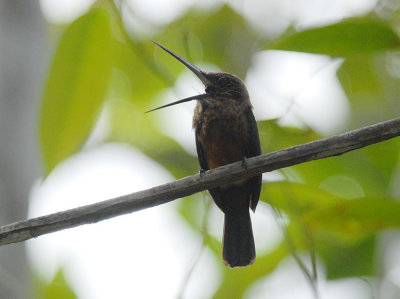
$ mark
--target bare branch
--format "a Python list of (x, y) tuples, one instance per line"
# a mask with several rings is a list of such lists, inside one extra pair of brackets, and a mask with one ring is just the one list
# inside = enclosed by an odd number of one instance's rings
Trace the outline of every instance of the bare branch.
[(203, 176), (195, 175), (149, 189), (93, 204), (72, 209), (48, 215), (14, 223), (0, 227), (0, 246), (26, 240), (45, 234), (85, 224), (93, 223), (120, 215), (129, 213), (158, 205), (227, 183), (274, 170), (310, 161), (339, 155), (360, 148), (396, 137), (400, 135), (400, 118), (398, 118), (327, 138), (248, 159), (246, 170), (241, 165), (241, 161), (206, 172)]

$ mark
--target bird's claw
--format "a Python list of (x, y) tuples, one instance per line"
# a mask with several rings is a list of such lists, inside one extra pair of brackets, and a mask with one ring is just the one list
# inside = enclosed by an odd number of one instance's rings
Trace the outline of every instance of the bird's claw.
[(247, 169), (247, 157), (243, 156), (242, 158), (241, 167), (245, 169)]
[(200, 177), (201, 179), (204, 175), (206, 171), (205, 170), (201, 168), (199, 172)]

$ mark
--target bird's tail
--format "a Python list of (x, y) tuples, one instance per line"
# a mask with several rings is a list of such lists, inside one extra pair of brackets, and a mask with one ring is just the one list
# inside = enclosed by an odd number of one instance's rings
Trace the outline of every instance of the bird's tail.
[(242, 209), (234, 212), (230, 211), (225, 214), (225, 218), (223, 242), (223, 259), (226, 266), (235, 267), (246, 266), (254, 263), (256, 255), (251, 221), (248, 207), (247, 209)]

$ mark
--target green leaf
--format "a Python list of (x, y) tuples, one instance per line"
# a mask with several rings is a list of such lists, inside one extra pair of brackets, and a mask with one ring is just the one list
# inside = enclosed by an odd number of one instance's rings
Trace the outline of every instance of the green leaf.
[[(122, 97), (118, 97), (129, 101), (134, 104), (136, 109), (142, 113), (152, 108), (151, 102), (157, 94), (174, 82), (170, 77), (166, 78), (158, 73), (158, 69), (151, 54), (154, 50), (153, 45), (149, 40), (144, 43), (131, 40), (126, 34), (122, 23), (118, 16), (114, 15), (113, 18), (114, 22), (113, 24), (121, 33), (120, 40), (115, 43), (114, 52), (114, 68), (123, 74), (124, 88), (125, 93)], [(110, 89), (115, 93), (122, 86), (118, 86), (122, 83), (114, 81)]]
[[(177, 201), (177, 207), (179, 212), (182, 217), (186, 222), (194, 231), (205, 234), (207, 233), (207, 223), (211, 206), (215, 204), (207, 191), (204, 192), (197, 193), (189, 197), (184, 200)], [(223, 217), (222, 212), (220, 217)]]
[(351, 59), (345, 59), (337, 74), (351, 105), (352, 116), (351, 119), (351, 128), (355, 128), (397, 117), (400, 112), (400, 107), (398, 104), (398, 96), (400, 92), (400, 84), (398, 84), (398, 77), (394, 76), (388, 72), (388, 68), (395, 69), (396, 65), (390, 59), (396, 56), (398, 52), (388, 54), (383, 52), (381, 55), (364, 55), (352, 56)]
[(397, 162), (399, 158), (399, 147), (400, 143), (398, 139), (393, 139), (345, 154), (338, 157), (334, 157), (297, 165), (290, 168), (297, 171), (306, 183), (318, 188), (320, 184), (334, 176), (346, 176), (351, 180), (357, 182), (363, 191), (366, 197), (385, 197), (389, 196), (389, 189), (392, 182), (392, 176), (397, 166)]
[(35, 290), (36, 294), (35, 298), (40, 299), (55, 299), (53, 298), (62, 299), (73, 299), (78, 298), (74, 292), (65, 279), (62, 269), (59, 269), (55, 275), (52, 281), (48, 284), (35, 277)]
[(375, 252), (376, 240), (375, 236), (368, 236), (367, 238), (353, 245), (339, 243), (335, 240), (329, 239), (328, 238), (323, 240), (319, 239), (316, 243), (316, 250), (318, 254), (322, 259), (325, 266), (327, 279), (338, 279), (348, 277), (352, 277), (369, 276), (374, 274), (376, 262), (376, 256)]
[(326, 269), (326, 275), (328, 279), (336, 279), (345, 277), (373, 275), (376, 269), (375, 259), (376, 239), (375, 234), (386, 228), (399, 226), (398, 214), (400, 211), (400, 203), (387, 200), (374, 200), (362, 198), (362, 199), (340, 201), (327, 208), (314, 210), (307, 214), (299, 221), (304, 223), (312, 231), (313, 241), (317, 253), (322, 259)]
[(263, 185), (262, 194), (262, 200), (283, 211), (292, 217), (292, 220), (306, 225), (309, 229), (315, 233), (324, 233), (329, 232), (333, 235), (340, 237), (353, 239), (358, 236), (363, 237), (369, 234), (373, 234), (388, 228), (400, 227), (400, 202), (392, 200), (368, 197), (351, 199), (346, 200), (332, 194), (319, 188), (304, 184), (284, 182), (276, 182)]
[(89, 135), (97, 119), (103, 103), (111, 70), (111, 63), (112, 59), (110, 51), (112, 42), (110, 18), (104, 9), (94, 9), (74, 22), (65, 30), (55, 54), (47, 79), (44, 90), (40, 114), (40, 141), (46, 172), (47, 174), (59, 163), (80, 149)]
[(311, 210), (314, 210), (319, 208), (328, 207), (333, 203), (342, 199), (321, 189), (306, 184), (294, 183), (285, 181), (281, 182), (274, 182), (263, 184), (261, 195), (261, 200), (283, 211), (292, 216), (299, 216)]
[[(204, 63), (212, 63), (218, 66), (221, 70), (235, 74), (244, 79), (247, 70), (251, 64), (251, 60), (254, 49), (259, 39), (256, 33), (250, 29), (243, 17), (234, 10), (229, 5), (224, 5), (213, 11), (195, 10), (191, 9), (181, 18), (167, 26), (160, 36), (153, 38), (158, 42), (166, 46), (181, 56), (193, 63), (201, 62)], [(163, 53), (163, 58), (158, 55), (166, 64), (168, 70), (183, 70), (182, 66)]]
[(305, 30), (283, 38), (275, 43), (269, 46), (268, 49), (272, 49), (294, 51), (343, 57), (356, 54), (367, 53), (373, 53), (379, 51), (392, 50), (400, 47), (400, 39), (396, 33), (387, 22), (380, 20), (368, 18), (352, 18), (339, 23), (322, 27)]
[(277, 124), (277, 120), (265, 120), (258, 122), (258, 127), (262, 148), (262, 152), (265, 153), (280, 150), (289, 147), (313, 141), (319, 139), (320, 137), (319, 135), (310, 129), (303, 129), (287, 127), (283, 127)]
[(175, 177), (179, 178), (196, 173), (199, 169), (198, 163), (195, 157), (189, 154), (173, 139), (160, 133), (156, 128), (154, 118), (150, 115), (136, 108), (136, 105), (126, 101), (108, 101), (107, 108), (111, 113), (112, 129), (108, 140), (114, 142), (126, 142), (136, 147), (145, 154), (159, 163), (172, 173)]
[(318, 233), (325, 233), (328, 231), (333, 235), (346, 238), (348, 237), (350, 241), (357, 237), (362, 237), (369, 234), (373, 234), (388, 228), (400, 227), (400, 202), (392, 200), (377, 199), (369, 198), (361, 198), (349, 200), (340, 200), (327, 207), (317, 209), (307, 212), (301, 219), (302, 222), (307, 224), (313, 230)]
[[(286, 213), (290, 218), (291, 238), (296, 241), (294, 250), (302, 251), (310, 246), (314, 246), (317, 253), (322, 259), (326, 269), (327, 277), (333, 279), (352, 276), (371, 275), (374, 271), (375, 234), (385, 229), (400, 226), (400, 221), (398, 216), (400, 212), (400, 202), (380, 199), (363, 198), (344, 200), (323, 190), (308, 185), (285, 182), (269, 183), (263, 190), (263, 200), (267, 200), (270, 204)], [(310, 237), (313, 242), (306, 242)]]

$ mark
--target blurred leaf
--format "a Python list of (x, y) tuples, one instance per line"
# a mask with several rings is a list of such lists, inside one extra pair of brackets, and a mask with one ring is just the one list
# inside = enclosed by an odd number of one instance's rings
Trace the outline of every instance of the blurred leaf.
[(385, 196), (390, 195), (390, 187), (393, 183), (393, 177), (398, 168), (398, 164), (400, 156), (400, 139), (398, 138), (389, 140), (373, 145), (360, 150), (359, 154), (363, 156), (365, 162), (371, 169), (370, 175), (381, 184), (384, 191), (379, 196)]
[(353, 241), (356, 237), (361, 237), (381, 231), (388, 228), (400, 227), (400, 217), (398, 216), (400, 212), (400, 202), (391, 200), (364, 198), (359, 199), (343, 200), (338, 201), (327, 207), (311, 210), (303, 215), (300, 220), (317, 233), (324, 233), (328, 232), (333, 235), (341, 237), (345, 240)]
[(284, 181), (282, 182), (274, 182), (263, 184), (261, 195), (261, 200), (279, 209), (292, 216), (300, 216), (307, 212), (319, 208), (328, 207), (335, 202), (342, 199), (321, 189), (304, 184), (294, 183)]
[(285, 37), (267, 48), (272, 49), (294, 51), (344, 57), (351, 55), (358, 55), (364, 53), (373, 53), (379, 51), (398, 49), (400, 45), (400, 40), (398, 36), (388, 23), (382, 20), (372, 19), (368, 17), (362, 18), (352, 18), (339, 23), (322, 27), (307, 30)]
[(390, 118), (394, 118), (398, 116), (400, 112), (400, 108), (398, 104), (398, 95), (400, 92), (399, 78), (391, 75), (388, 71), (389, 67), (394, 67), (389, 60), (391, 56), (387, 54), (379, 55), (357, 55), (345, 60), (342, 65), (337, 74), (351, 105), (352, 114), (351, 123), (351, 128), (355, 128), (382, 121)]
[(293, 146), (313, 141), (319, 139), (320, 137), (319, 135), (310, 129), (303, 129), (287, 127), (283, 127), (277, 124), (276, 120), (265, 120), (258, 122), (258, 126), (262, 148), (262, 152), (266, 153), (283, 149)]
[(134, 103), (136, 108), (145, 111), (149, 109), (149, 103), (152, 97), (165, 88), (167, 85), (163, 77), (158, 74), (158, 69), (151, 54), (153, 53), (154, 45), (150, 40), (141, 41), (135, 40), (127, 33), (119, 12), (113, 0), (100, 1), (102, 7), (106, 9), (110, 18), (112, 33), (114, 40), (112, 44), (112, 59), (114, 75), (118, 73), (118, 76), (114, 77), (108, 91), (107, 99), (124, 99)]
[(284, 182), (267, 183), (262, 192), (262, 200), (267, 202), (291, 216), (293, 221), (298, 221), (305, 225), (315, 233), (322, 231), (325, 233), (329, 231), (332, 235), (336, 234), (337, 236), (353, 238), (375, 233), (387, 228), (400, 227), (400, 202), (391, 200), (368, 198), (349, 199), (345, 200), (321, 189), (304, 184)]
[(316, 250), (323, 261), (325, 266), (327, 279), (336, 279), (354, 276), (354, 277), (369, 276), (374, 274), (376, 263), (376, 255), (375, 253), (376, 241), (374, 236), (368, 236), (367, 238), (362, 240), (351, 246), (337, 242), (336, 240), (327, 238), (316, 242)]
[[(259, 38), (257, 36), (246, 23), (243, 17), (236, 12), (228, 5), (224, 5), (217, 10), (213, 12), (201, 10), (189, 10), (184, 16), (168, 25), (162, 33), (154, 39), (193, 63), (201, 62), (204, 63), (210, 62), (216, 65), (224, 71), (233, 73), (243, 78), (251, 64), (251, 58)], [(180, 64), (171, 60), (172, 59), (165, 54), (162, 59), (159, 55), (156, 55), (166, 62), (167, 70), (182, 70), (183, 68)]]
[[(131, 40), (124, 30), (123, 25), (117, 15), (114, 15), (112, 19), (116, 21), (112, 24), (120, 33), (121, 37), (119, 41), (114, 44), (114, 68), (120, 72), (120, 80), (123, 75), (124, 89), (125, 94), (121, 95), (123, 99), (128, 100), (134, 104), (136, 108), (143, 112), (151, 109), (152, 98), (174, 82), (164, 76), (155, 64), (151, 55), (154, 50), (154, 44), (149, 41), (145, 43), (137, 42)], [(109, 89), (115, 93), (121, 87), (119, 81), (114, 81), (114, 85)]]
[[(390, 220), (385, 224), (381, 221), (386, 218), (386, 212), (390, 210), (393, 202), (383, 200), (371, 202), (365, 199), (357, 199), (338, 203), (329, 208), (314, 211), (305, 215), (306, 220), (302, 219), (301, 222), (307, 223), (306, 226), (312, 230), (313, 242), (317, 253), (322, 259), (326, 269), (326, 275), (328, 279), (335, 279), (353, 276), (363, 276), (375, 274), (375, 257), (376, 239), (373, 234), (391, 226)], [(375, 209), (380, 210), (376, 216), (372, 215)], [(400, 205), (396, 202), (396, 212), (400, 207)], [(347, 206), (351, 206), (350, 211), (346, 211)], [(360, 210), (353, 214), (359, 207), (363, 207)]]
[(323, 182), (333, 176), (347, 176), (359, 184), (366, 197), (380, 197), (389, 195), (389, 187), (391, 183), (392, 176), (397, 167), (397, 163), (399, 158), (400, 140), (393, 139), (345, 154), (341, 156), (314, 161), (297, 165), (292, 168), (298, 172), (307, 184), (317, 187)]
[(107, 3), (106, 7), (112, 22), (113, 35), (117, 38), (112, 45), (112, 63), (113, 69), (106, 95), (106, 109), (111, 125), (111, 129), (107, 141), (116, 142), (123, 142), (131, 144), (162, 165), (176, 177), (183, 177), (197, 172), (199, 168), (198, 163), (195, 158), (187, 153), (176, 141), (160, 132), (157, 125), (158, 119), (154, 114), (146, 114), (145, 111), (151, 108), (154, 96), (161, 92), (171, 81), (164, 77), (162, 73), (158, 73), (159, 69), (155, 64), (151, 55), (154, 50), (154, 45), (149, 40), (145, 43), (134, 41), (127, 35), (118, 12), (113, 4)]
[[(216, 257), (217, 259), (221, 259), (222, 244), (221, 240), (217, 239), (209, 233), (208, 227), (209, 221), (210, 211), (217, 208), (213, 202), (211, 197), (207, 191), (199, 193), (190, 196), (183, 200), (176, 202), (179, 212), (183, 219), (194, 232), (202, 235), (203, 239), (203, 245), (207, 246)], [(223, 217), (221, 210), (220, 212), (221, 217)]]
[(36, 290), (36, 294), (35, 298), (40, 299), (55, 299), (53, 298), (62, 299), (73, 299), (78, 298), (65, 279), (62, 269), (59, 270), (55, 275), (52, 281), (48, 284), (44, 283), (39, 280), (36, 280), (35, 288)]
[(129, 85), (129, 93), (127, 93), (125, 98), (135, 104), (136, 108), (143, 112), (149, 110), (151, 107), (153, 97), (166, 88), (168, 81), (157, 74), (154, 69), (153, 63), (148, 56), (152, 53), (152, 49), (148, 47), (152, 45), (149, 41), (147, 47), (139, 43), (131, 41), (127, 43), (118, 43), (115, 49), (116, 53), (115, 62), (115, 67), (122, 71), (126, 77), (126, 80)]
[[(211, 197), (207, 191), (205, 191), (190, 196), (184, 200), (177, 202), (179, 212), (182, 217), (189, 225), (193, 229), (197, 232), (207, 233), (203, 231), (206, 226), (207, 228), (207, 219), (204, 218), (209, 216), (209, 211), (214, 204)], [(220, 217), (223, 217), (222, 213)]]
[(47, 174), (60, 162), (79, 150), (89, 135), (96, 121), (103, 102), (111, 70), (111, 61), (110, 44), (112, 43), (110, 18), (104, 9), (94, 9), (74, 22), (65, 30), (55, 54), (47, 79), (43, 96), (40, 114), (40, 141)]
[(345, 60), (337, 73), (339, 79), (349, 100), (352, 110), (351, 127), (355, 128), (382, 121), (386, 119), (396, 110), (385, 104), (386, 100), (381, 80), (376, 68), (376, 56), (364, 55), (360, 55)]
[[(326, 268), (327, 278), (332, 279), (353, 276), (372, 275), (375, 270), (375, 248), (376, 244), (374, 235), (385, 229), (396, 228), (400, 227), (400, 202), (391, 200), (368, 198), (363, 198), (344, 200), (318, 188), (296, 183), (280, 182), (268, 184), (262, 191), (263, 198), (279, 209), (285, 212), (290, 217), (291, 237), (295, 242), (294, 250), (301, 250), (308, 247), (304, 242), (308, 237), (312, 237), (312, 243), (318, 254), (322, 259)], [(307, 238), (302, 241), (295, 241), (299, 238)], [(297, 233), (293, 228), (298, 228)]]
[[(379, 80), (378, 75), (375, 71), (375, 67), (374, 62), (371, 58), (371, 56), (362, 56), (355, 56), (350, 59), (345, 59), (342, 64), (338, 72), (338, 76), (346, 93), (346, 94), (353, 93), (364, 93), (368, 92), (372, 95), (376, 95), (376, 92), (380, 90), (381, 86)], [(360, 74), (364, 74), (361, 77)]]
[(160, 133), (156, 128), (154, 120), (149, 115), (137, 109), (134, 104), (126, 101), (108, 101), (107, 106), (111, 114), (112, 129), (108, 140), (114, 142), (125, 142), (133, 145), (166, 168), (173, 175), (178, 178), (194, 174), (199, 171), (198, 163), (196, 158), (188, 153), (173, 139)]

